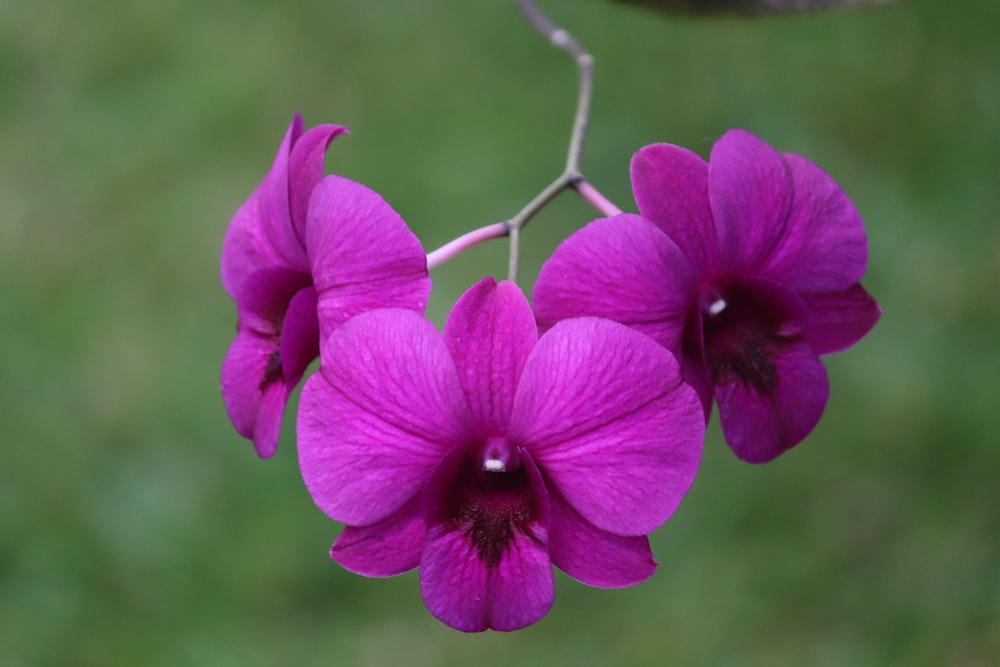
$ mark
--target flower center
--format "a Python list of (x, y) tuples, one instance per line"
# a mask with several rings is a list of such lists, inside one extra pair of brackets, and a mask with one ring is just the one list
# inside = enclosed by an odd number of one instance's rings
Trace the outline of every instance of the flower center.
[(533, 522), (539, 515), (538, 502), (530, 477), (517, 448), (502, 438), (489, 438), (484, 442), (456, 453), (447, 475), (451, 479), (441, 479), (448, 489), (434, 513), (453, 524), (469, 541), (480, 561), (492, 568), (498, 564), (518, 533), (530, 535)]
[(478, 455), (481, 469), (486, 472), (498, 472), (517, 471), (521, 466), (520, 453), (503, 438), (495, 437), (489, 437)]
[[(801, 327), (796, 324), (797, 314), (788, 301), (790, 297), (775, 289), (764, 289), (737, 283), (722, 289), (712, 285), (704, 285), (696, 307), (701, 319), (705, 357), (713, 385), (725, 385), (740, 382), (760, 395), (772, 396), (778, 381), (778, 370), (773, 359), (782, 346), (800, 339)], [(698, 343), (689, 336), (684, 340), (690, 351), (695, 351), (689, 345)]]

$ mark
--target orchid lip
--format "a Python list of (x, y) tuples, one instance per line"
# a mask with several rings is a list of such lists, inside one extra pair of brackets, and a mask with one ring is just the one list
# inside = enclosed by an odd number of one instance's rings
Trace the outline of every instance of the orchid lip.
[(519, 535), (529, 535), (542, 515), (538, 495), (524, 453), (501, 437), (488, 437), (479, 443), (454, 449), (434, 473), (438, 481), (430, 483), (431, 492), (428, 518), (433, 523), (442, 519), (465, 535), (478, 558), (489, 569), (496, 568)]
[(779, 380), (776, 359), (786, 347), (801, 340), (803, 333), (803, 318), (797, 297), (783, 288), (765, 283), (742, 282), (731, 285), (721, 294), (709, 288), (702, 292), (699, 301), (703, 319), (705, 352), (713, 385), (726, 385), (737, 381), (754, 390), (757, 395), (773, 397)]

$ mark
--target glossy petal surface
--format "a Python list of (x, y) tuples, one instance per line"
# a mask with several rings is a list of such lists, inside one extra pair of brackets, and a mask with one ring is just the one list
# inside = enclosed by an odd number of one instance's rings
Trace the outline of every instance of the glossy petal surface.
[(791, 169), (794, 190), (790, 212), (781, 237), (762, 265), (754, 272), (757, 276), (774, 279), (803, 294), (836, 292), (846, 289), (860, 280), (867, 264), (867, 240), (861, 217), (846, 195), (828, 175), (808, 160), (795, 155), (785, 155), (784, 159)]
[(642, 216), (655, 224), (678, 245), (697, 273), (705, 274), (718, 264), (718, 241), (708, 197), (708, 164), (699, 156), (681, 147), (665, 144), (656, 144), (642, 148), (633, 158), (630, 169), (635, 199)]
[(298, 384), (308, 366), (319, 354), (319, 336), (316, 309), (316, 292), (311, 286), (299, 291), (291, 300), (282, 325), (280, 360), (285, 383), (292, 388)]
[(240, 332), (229, 348), (223, 364), (221, 376), (221, 389), (227, 412), (238, 433), (245, 438), (252, 440), (258, 455), (262, 458), (269, 458), (276, 450), (286, 395), (286, 388), (279, 368), (277, 373), (268, 371), (278, 353), (278, 347), (274, 340), (251, 331)]
[(314, 189), (323, 178), (325, 155), (327, 148), (334, 138), (347, 132), (346, 128), (333, 125), (322, 125), (313, 128), (303, 134), (295, 144), (289, 158), (288, 189), (289, 193), (288, 200), (290, 222), (297, 239), (305, 248), (307, 215), (308, 205)]
[(859, 283), (842, 292), (802, 296), (809, 313), (807, 324), (808, 340), (815, 351), (821, 355), (835, 353), (854, 345), (872, 329), (881, 315), (881, 310), (875, 301)]
[(422, 510), (421, 495), (417, 495), (397, 511), (381, 521), (367, 526), (346, 526), (331, 549), (331, 557), (348, 570), (368, 577), (391, 577), (411, 570), (419, 565), (427, 532)]
[(293, 145), (301, 135), (303, 127), (301, 118), (296, 114), (287, 130), (274, 161), (263, 181), (240, 208), (230, 222), (224, 239), (221, 260), (221, 278), (224, 288), (236, 300), (242, 283), (251, 273), (265, 266), (286, 266), (301, 270), (307, 269), (304, 247), (292, 228), (289, 206), (288, 161)]
[(539, 326), (546, 330), (557, 322), (570, 317), (592, 316), (608, 318), (628, 325), (644, 333), (672, 351), (679, 349), (686, 316), (696, 295), (696, 285), (687, 260), (678, 247), (653, 224), (636, 215), (624, 214), (613, 218), (596, 220), (566, 239), (544, 265), (534, 288), (533, 301)]
[(316, 504), (333, 519), (352, 525), (366, 525), (380, 521), (399, 509), (417, 493), (446, 452), (474, 436), (475, 426), (451, 356), (434, 326), (412, 311), (399, 309), (379, 309), (359, 315), (337, 329), (322, 350), (321, 371), (306, 382), (300, 403), (298, 430), (299, 461), (304, 480)]
[(648, 337), (606, 319), (582, 318), (563, 321), (542, 337), (524, 369), (515, 402), (509, 434), (510, 440), (528, 446), (537, 463), (575, 509), (598, 528), (620, 535), (646, 535), (669, 518), (688, 489), (698, 468), (704, 432), (703, 412), (694, 390), (681, 382), (677, 363), (673, 356)]
[(445, 325), (444, 337), (456, 366), (475, 418), (486, 435), (498, 435), (506, 432), (516, 388), (525, 362), (537, 340), (537, 331), (532, 310), (520, 289), (512, 283), (504, 281), (498, 284), (491, 278), (481, 281), (463, 295), (453, 309)]
[(772, 254), (784, 236), (793, 194), (791, 171), (779, 153), (755, 136), (742, 130), (730, 130), (713, 145), (709, 167), (709, 199), (718, 237), (719, 251), (718, 270), (724, 274), (740, 275), (753, 271)]
[(657, 570), (647, 536), (620, 536), (598, 528), (584, 518), (570, 506), (554, 488), (549, 493), (552, 515), (550, 534), (550, 551), (553, 564), (575, 579), (591, 586), (613, 588), (635, 585), (649, 578)]
[(317, 290), (321, 340), (325, 340), (336, 327), (357, 314), (375, 308), (405, 308), (424, 312), (430, 288), (425, 256), (419, 241), (402, 219), (378, 194), (362, 185), (338, 176), (327, 176), (316, 186), (309, 207), (306, 237), (310, 255), (313, 279)]

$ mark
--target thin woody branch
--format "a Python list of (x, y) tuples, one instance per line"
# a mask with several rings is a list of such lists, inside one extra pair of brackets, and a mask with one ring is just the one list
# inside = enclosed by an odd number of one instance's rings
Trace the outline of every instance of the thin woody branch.
[(588, 128), (593, 88), (594, 59), (568, 31), (555, 25), (538, 8), (532, 0), (515, 0), (516, 4), (530, 25), (556, 47), (570, 55), (576, 64), (579, 77), (579, 90), (564, 171), (529, 203), (509, 220), (484, 227), (464, 235), (428, 255), (428, 268), (437, 266), (472, 246), (484, 241), (506, 235), (510, 238), (510, 253), (508, 278), (516, 283), (519, 267), (520, 230), (543, 208), (565, 189), (574, 189), (586, 201), (599, 211), (608, 216), (622, 212), (584, 179), (581, 169), (582, 154)]

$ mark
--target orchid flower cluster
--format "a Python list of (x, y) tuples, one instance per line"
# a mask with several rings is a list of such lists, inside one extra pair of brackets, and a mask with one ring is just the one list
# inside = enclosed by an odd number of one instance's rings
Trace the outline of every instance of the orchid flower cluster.
[[(648, 537), (672, 516), (696, 477), (712, 406), (717, 405), (724, 438), (736, 456), (751, 463), (769, 462), (803, 441), (820, 420), (830, 391), (822, 356), (853, 346), (874, 326), (882, 311), (859, 283), (867, 264), (867, 241), (861, 217), (831, 177), (803, 157), (779, 153), (746, 130), (729, 130), (714, 144), (708, 161), (679, 146), (660, 144), (643, 147), (631, 160), (631, 179), (638, 213), (623, 213), (581, 177), (578, 166), (589, 101), (591, 58), (566, 32), (553, 26), (529, 0), (516, 0), (529, 22), (577, 60), (582, 90), (565, 172), (514, 219), (467, 233), (429, 255), (398, 213), (377, 192), (341, 176), (323, 174), (326, 151), (345, 128), (326, 124), (307, 130), (296, 114), (267, 175), (231, 220), (222, 247), (221, 284), (237, 304), (237, 334), (223, 362), (220, 387), (232, 424), (264, 460), (276, 452), (287, 401), (316, 358), (320, 365), (302, 387), (296, 425), (300, 474), (317, 507), (344, 527), (330, 554), (345, 569), (369, 577), (390, 577), (418, 568), (423, 599), (434, 617), (461, 631), (517, 630), (542, 619), (554, 602), (554, 566), (589, 586), (612, 588), (641, 584), (656, 571)], [(560, 190), (572, 188), (604, 215), (569, 235), (539, 271), (531, 304), (516, 283), (518, 239), (522, 225)], [(423, 316), (431, 289), (429, 270), (477, 243), (502, 236), (511, 239), (510, 281), (481, 278), (455, 304), (441, 332)]]
[(223, 243), (221, 282), (238, 306), (238, 332), (222, 366), (222, 393), (232, 423), (264, 459), (275, 454), (286, 401), (316, 356), (320, 367), (303, 385), (297, 420), (298, 457), (304, 483), (319, 509), (345, 526), (330, 553), (345, 569), (367, 576), (387, 578), (419, 567), (422, 596), (435, 617), (460, 631), (515, 630), (544, 617), (554, 601), (553, 565), (592, 587), (626, 587), (647, 580), (656, 568), (647, 536), (669, 519), (694, 480), (713, 401), (718, 406), (724, 437), (737, 456), (749, 462), (768, 462), (803, 440), (820, 419), (830, 389), (821, 356), (852, 346), (874, 326), (881, 310), (859, 283), (867, 261), (866, 235), (856, 209), (829, 176), (803, 157), (779, 153), (746, 131), (730, 130), (713, 146), (709, 162), (676, 145), (645, 146), (632, 159), (631, 176), (639, 214), (621, 213), (592, 221), (565, 240), (540, 270), (531, 305), (516, 283), (483, 278), (459, 298), (440, 333), (423, 315), (431, 287), (424, 250), (403, 220), (375, 191), (342, 177), (322, 175), (326, 148), (345, 128), (326, 124), (309, 130), (296, 115), (267, 176), (232, 219)]

